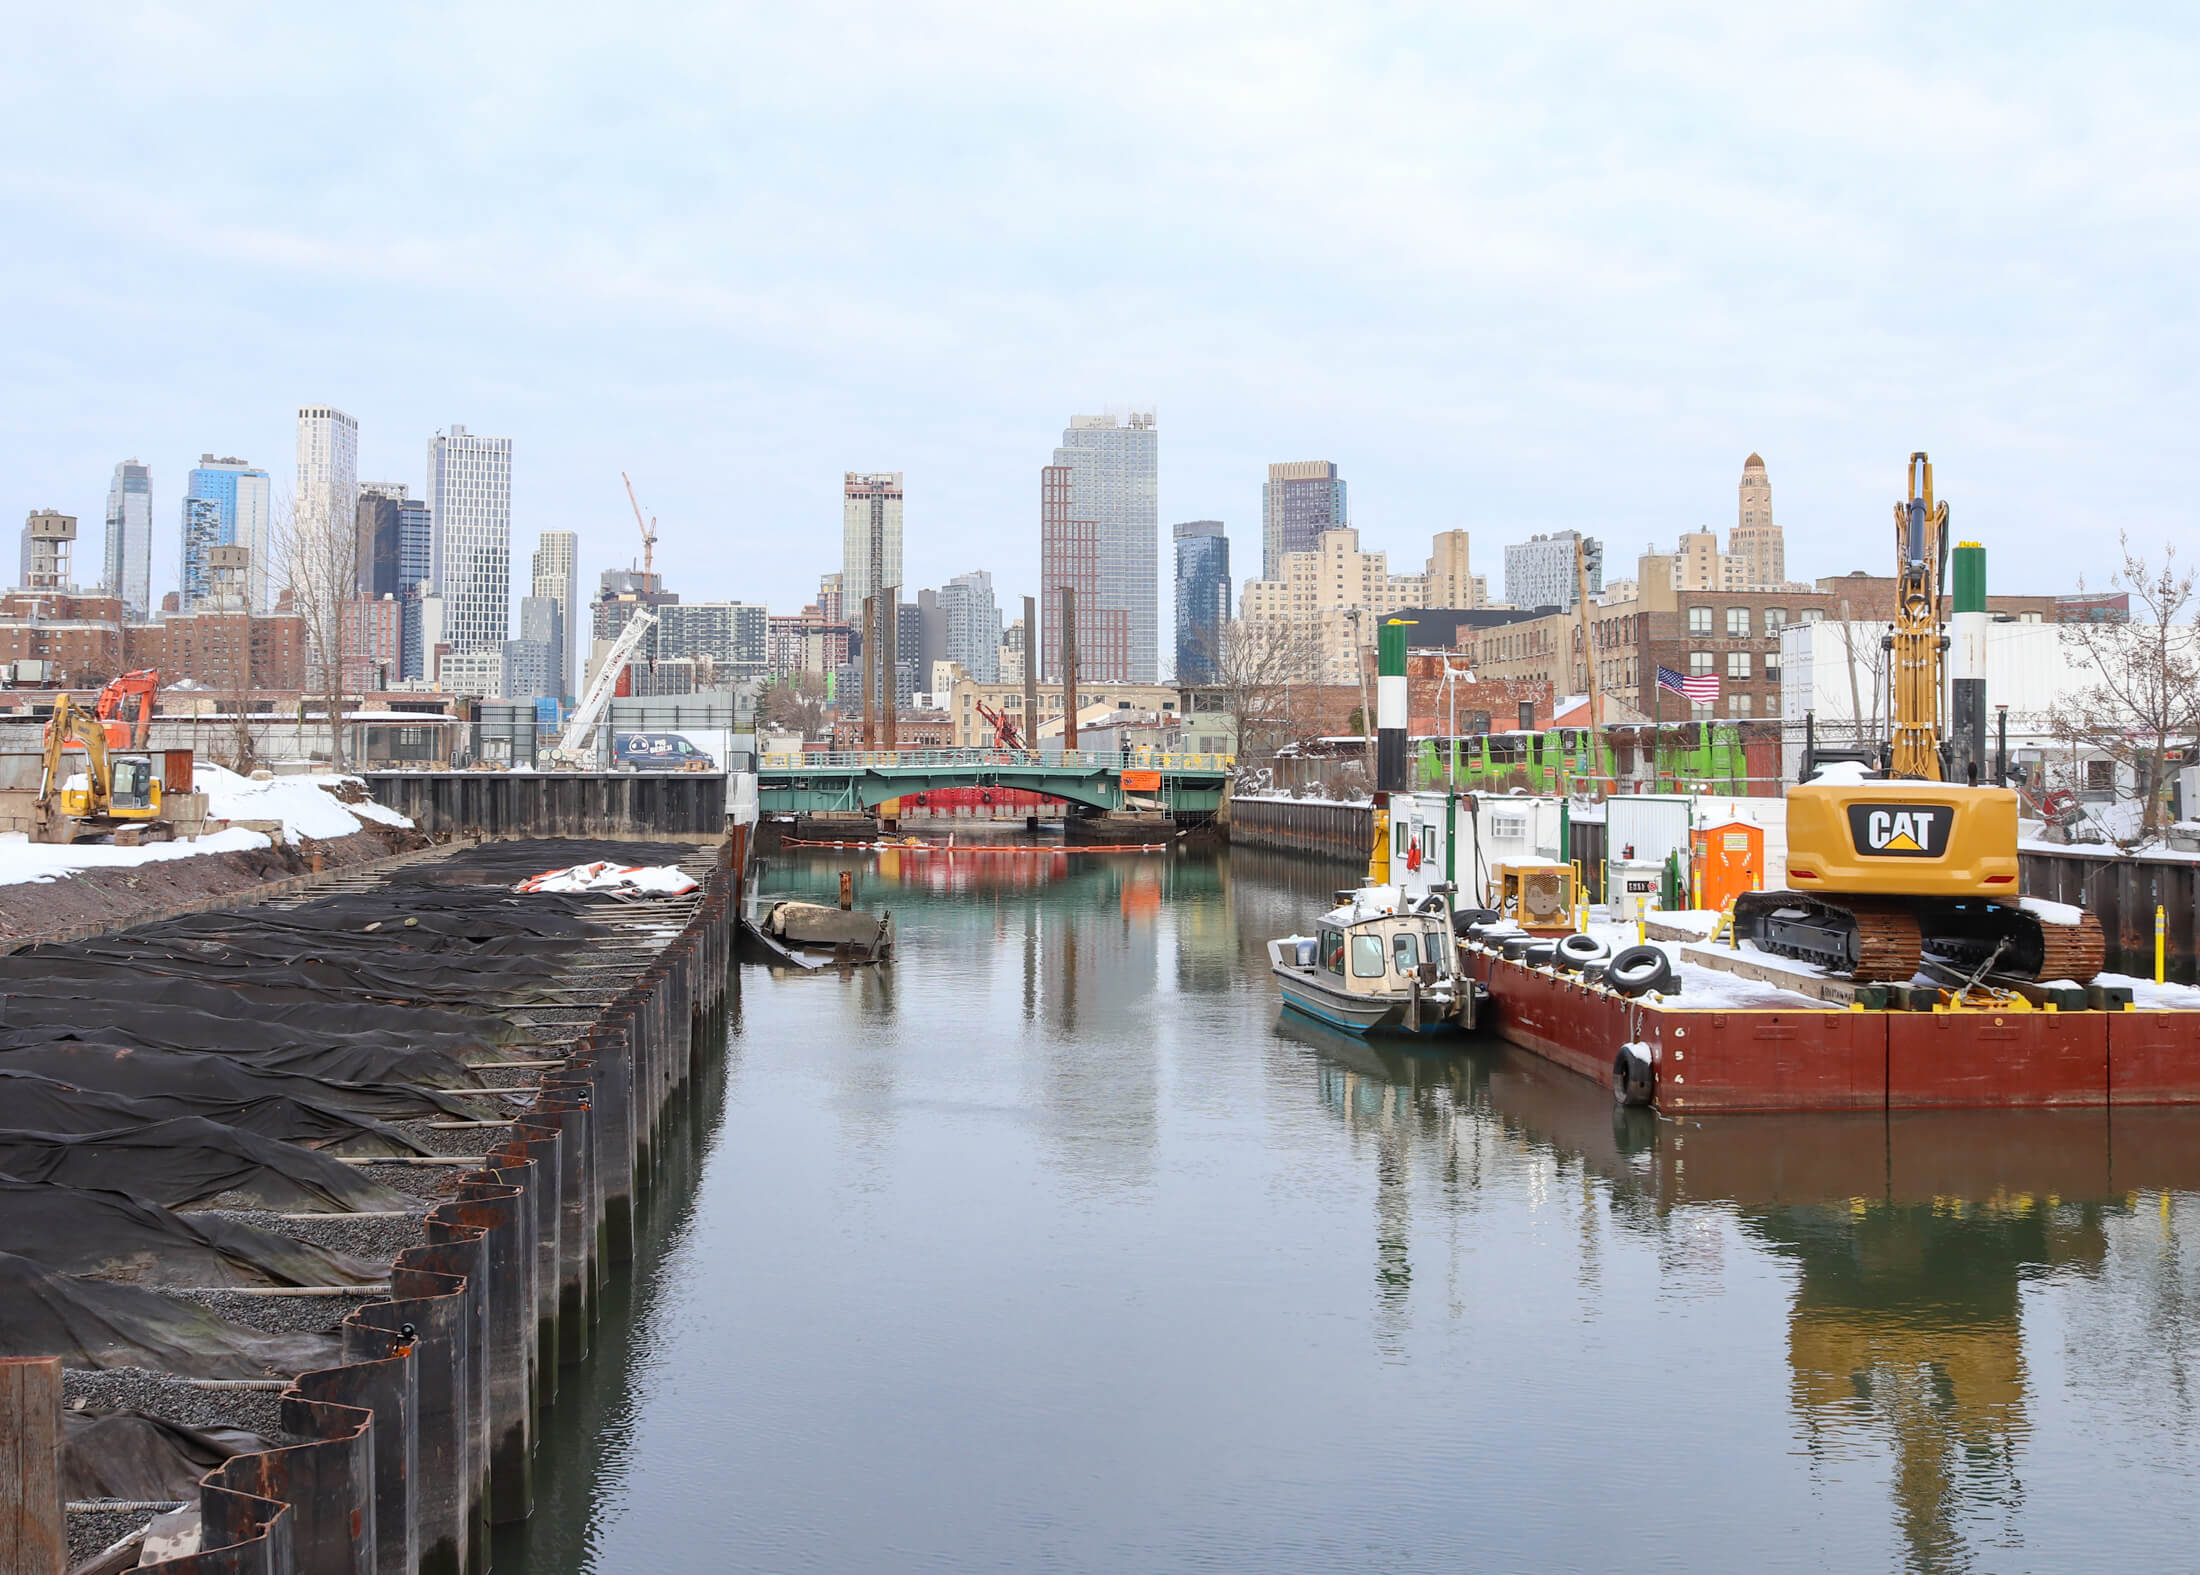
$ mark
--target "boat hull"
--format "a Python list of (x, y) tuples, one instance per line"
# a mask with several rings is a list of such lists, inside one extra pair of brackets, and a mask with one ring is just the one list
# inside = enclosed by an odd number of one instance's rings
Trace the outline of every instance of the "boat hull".
[(1408, 1003), (1392, 997), (1373, 997), (1330, 990), (1290, 969), (1279, 967), (1272, 969), (1287, 1007), (1324, 1024), (1356, 1033), (1416, 1033), (1420, 1036), (1455, 1033), (1461, 1030), (1454, 1003), (1447, 1000), (1423, 1000), (1419, 1030), (1407, 1027)]

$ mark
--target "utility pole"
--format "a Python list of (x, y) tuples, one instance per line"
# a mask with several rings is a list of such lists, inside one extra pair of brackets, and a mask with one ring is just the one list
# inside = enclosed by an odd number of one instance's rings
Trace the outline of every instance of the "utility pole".
[(1579, 624), (1586, 674), (1589, 732), (1589, 758), (1592, 776), (1600, 777), (1603, 712), (1597, 652), (1593, 640), (1594, 631), (1586, 570), (1585, 538), (1576, 530), (1574, 537), (1574, 551)]
[(866, 595), (862, 601), (861, 732), (861, 747), (867, 751), (876, 746), (876, 694), (875, 671), (878, 655), (879, 641), (876, 596)]

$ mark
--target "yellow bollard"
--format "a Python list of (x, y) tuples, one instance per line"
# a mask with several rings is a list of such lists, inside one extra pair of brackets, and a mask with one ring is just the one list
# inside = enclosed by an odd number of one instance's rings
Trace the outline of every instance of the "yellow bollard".
[(2158, 903), (2155, 917), (2154, 946), (2155, 959), (2154, 982), (2159, 985), (2165, 983), (2166, 935), (2166, 908)]

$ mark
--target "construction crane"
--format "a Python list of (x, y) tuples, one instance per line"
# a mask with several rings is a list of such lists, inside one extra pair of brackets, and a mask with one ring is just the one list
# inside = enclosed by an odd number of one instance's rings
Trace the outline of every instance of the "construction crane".
[(654, 515), (645, 520), (629, 478), (622, 472), (622, 481), (625, 485), (642, 538), (643, 546), (642, 570), (645, 575), (653, 574), (653, 553), (657, 535)]
[(558, 746), (549, 753), (550, 764), (577, 767), (590, 763), (584, 753), (615, 692), (618, 683), (635, 651), (657, 622), (654, 612), (637, 606), (613, 643), (584, 699), (576, 709)]

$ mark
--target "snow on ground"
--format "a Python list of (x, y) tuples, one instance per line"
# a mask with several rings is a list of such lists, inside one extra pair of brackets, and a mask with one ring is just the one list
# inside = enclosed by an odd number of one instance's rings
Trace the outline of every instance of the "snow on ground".
[(2200, 1010), (2200, 987), (2170, 983), (2157, 985), (2151, 979), (2105, 972), (2096, 976), (2093, 983), (2109, 987), (2122, 986), (2132, 989), (2134, 1003), (2142, 1008), (2182, 1010)]
[(34, 844), (22, 833), (0, 834), (0, 885), (53, 881), (89, 869), (134, 867), (214, 853), (251, 851), (269, 848), (271, 839), (261, 833), (237, 827), (193, 839), (146, 845), (134, 848), (92, 844), (62, 845)]
[(194, 768), (194, 788), (209, 798), (208, 816), (216, 819), (282, 821), (287, 841), (294, 842), (305, 836), (325, 841), (350, 836), (361, 830), (362, 819), (403, 827), (413, 824), (408, 818), (373, 804), (347, 805), (327, 790), (344, 778), (307, 774), (276, 776), (266, 782), (247, 778), (218, 765), (202, 762)]

